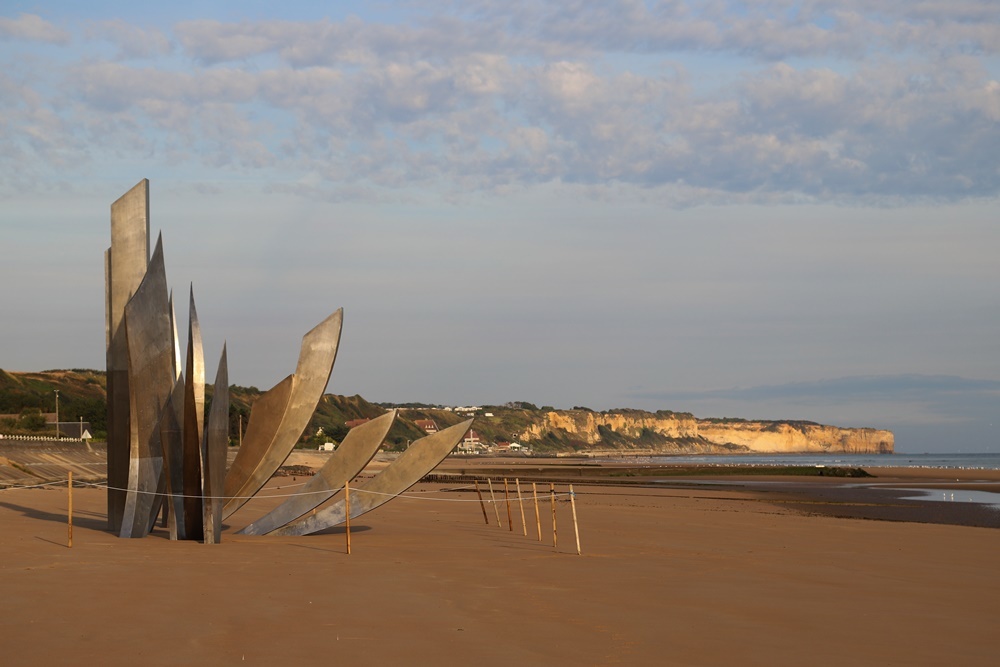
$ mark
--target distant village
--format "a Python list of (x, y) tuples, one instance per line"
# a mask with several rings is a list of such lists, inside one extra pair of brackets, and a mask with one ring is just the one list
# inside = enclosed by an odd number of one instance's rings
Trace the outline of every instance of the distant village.
[[(451, 455), (456, 456), (510, 454), (532, 455), (531, 447), (517, 442), (500, 441), (496, 442), (484, 442), (477, 431), (470, 429), (463, 438)], [(452, 407), (437, 408), (443, 411), (452, 412), (464, 417), (474, 417), (479, 416), (489, 418), (495, 416), (490, 412), (482, 412), (482, 408), (478, 406), (470, 406)], [(419, 419), (412, 422), (430, 436), (440, 429), (434, 419)], [(370, 421), (369, 417), (345, 422), (345, 426), (350, 429)], [(319, 446), (319, 450), (334, 451), (336, 447), (335, 443), (328, 442)], [(399, 408), (401, 412), (409, 408)]]
[[(0, 432), (0, 439), (31, 441), (46, 441), (57, 439), (77, 440), (83, 442), (88, 442), (93, 438), (91, 423), (81, 417), (76, 421), (59, 421), (58, 413), (48, 413), (36, 412), (29, 416), (28, 425), (38, 429), (40, 434), (35, 435), (13, 434), (7, 434)], [(0, 427), (5, 426), (13, 427), (24, 422), (25, 416), (19, 413), (0, 414)]]

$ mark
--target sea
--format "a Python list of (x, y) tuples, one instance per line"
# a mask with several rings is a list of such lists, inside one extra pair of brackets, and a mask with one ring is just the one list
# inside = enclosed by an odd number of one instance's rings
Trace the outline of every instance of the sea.
[[(629, 459), (633, 463), (721, 466), (813, 466), (858, 468), (875, 467), (926, 468), (976, 470), (1000, 470), (1000, 453), (928, 453), (918, 454), (896, 453), (889, 455), (853, 454), (800, 454), (692, 455), (638, 457)], [(899, 489), (912, 493), (903, 499), (973, 503), (985, 505), (1000, 512), (1000, 484), (993, 482), (991, 486), (997, 486), (997, 491), (973, 490), (959, 490)], [(625, 459), (610, 459), (606, 461), (621, 462)], [(868, 484), (860, 481), (859, 486)]]
[[(876, 467), (932, 468), (980, 470), (1000, 470), (1000, 453), (924, 453), (920, 454), (896, 453), (884, 455), (862, 454), (756, 454), (734, 455), (691, 455), (634, 457), (626, 460), (635, 463), (728, 466), (734, 465), (747, 466), (783, 466)], [(604, 460), (610, 462), (621, 462), (627, 459), (609, 458)]]

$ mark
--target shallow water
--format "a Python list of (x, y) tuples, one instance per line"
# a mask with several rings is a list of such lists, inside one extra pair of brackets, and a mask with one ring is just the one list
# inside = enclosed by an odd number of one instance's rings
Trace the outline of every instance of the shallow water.
[(853, 454), (769, 454), (657, 456), (601, 459), (607, 462), (622, 462), (660, 464), (739, 466), (807, 466), (811, 465), (831, 467), (893, 467), (1000, 470), (1000, 453), (952, 454), (912, 454), (898, 453), (889, 455)]
[(995, 492), (976, 490), (934, 489), (922, 489), (902, 488), (900, 490), (914, 495), (901, 496), (903, 500), (916, 500), (944, 502), (951, 502), (972, 503), (988, 505), (1000, 511), (1000, 492)]

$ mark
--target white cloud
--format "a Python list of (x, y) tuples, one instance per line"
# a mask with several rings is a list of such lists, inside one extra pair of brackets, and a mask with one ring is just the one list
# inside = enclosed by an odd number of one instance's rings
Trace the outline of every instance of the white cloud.
[[(280, 164), (294, 172), (327, 173), (330, 181), (369, 179), (391, 187), (433, 183), (456, 191), (553, 181), (605, 184), (618, 181), (652, 187), (683, 184), (724, 193), (772, 193), (828, 199), (875, 196), (929, 195), (944, 198), (995, 194), (1000, 188), (993, 150), (1000, 148), (993, 129), (999, 104), (996, 84), (958, 62), (906, 70), (888, 62), (851, 74), (779, 64), (744, 79), (741, 85), (708, 98), (694, 94), (682, 74), (656, 77), (609, 73), (579, 61), (516, 65), (501, 56), (483, 56), (444, 62), (375, 62), (363, 68), (206, 68), (182, 72), (96, 61), (76, 67), (66, 81), (77, 101), (55, 113), (73, 142), (53, 133), (54, 141), (148, 151), (171, 149), (206, 164), (266, 168)], [(134, 134), (146, 127), (148, 138), (135, 144)]]
[(183, 47), (194, 57), (200, 61), (209, 64), (227, 61), (247, 59), (276, 49), (280, 43), (294, 41), (296, 35), (284, 30), (284, 40), (274, 40), (272, 33), (285, 27), (294, 28), (294, 24), (283, 22), (270, 22), (266, 25), (258, 27), (253, 24), (227, 24), (212, 20), (183, 21), (174, 27), (174, 31)]
[[(960, 3), (934, 2), (843, 0), (833, 3), (823, 0), (790, 3), (786, 0), (729, 1), (708, 3), (688, 1), (648, 3), (625, 0), (603, 3), (482, 0), (462, 3), (459, 10), (470, 24), (485, 25), (507, 36), (506, 48), (516, 45), (550, 57), (568, 53), (621, 52), (655, 53), (689, 51), (736, 53), (766, 60), (808, 56), (860, 57), (883, 50), (904, 51), (918, 46), (946, 52), (971, 49), (994, 54), (1000, 47), (1000, 13), (990, 0)], [(439, 8), (437, 3), (427, 3), (429, 13)]]
[(131, 25), (120, 19), (99, 21), (92, 25), (87, 34), (92, 38), (103, 39), (115, 45), (118, 49), (118, 59), (149, 58), (170, 53), (173, 47), (170, 41), (164, 33), (157, 29), (145, 29)]
[(19, 17), (15, 19), (0, 16), (0, 39), (36, 41), (60, 45), (68, 44), (71, 40), (71, 34), (55, 26), (38, 15), (22, 13)]
[[(96, 154), (167, 156), (172, 161), (276, 172), (266, 175), (294, 185), (305, 173), (321, 179), (311, 189), (364, 192), (372, 183), (394, 188), (421, 187), (452, 194), (554, 183), (578, 183), (612, 192), (617, 183), (695, 192), (712, 199), (883, 200), (912, 196), (951, 200), (1000, 194), (997, 123), (1000, 99), (985, 56), (968, 53), (977, 39), (994, 48), (987, 33), (972, 39), (965, 31), (1000, 26), (999, 14), (980, 3), (961, 3), (951, 12), (941, 3), (775, 2), (710, 4), (672, 3), (472, 3), (456, 15), (430, 12), (401, 24), (379, 24), (352, 17), (342, 21), (185, 21), (174, 26), (172, 35), (115, 20), (93, 23), (90, 33), (119, 45), (118, 63), (91, 54), (23, 72), (15, 95), (34, 95), (35, 102), (13, 106), (8, 128), (22, 122), (29, 131), (7, 140), (4, 154), (55, 160), (38, 142), (42, 132), (69, 157), (79, 150), (81, 165)], [(702, 80), (702, 63), (687, 54), (738, 53), (716, 64), (726, 70), (709, 83)], [(827, 66), (774, 57), (833, 54)], [(193, 64), (166, 58), (173, 37)], [(42, 127), (36, 121), (43, 109), (52, 117)], [(121, 58), (147, 58), (142, 67)]]

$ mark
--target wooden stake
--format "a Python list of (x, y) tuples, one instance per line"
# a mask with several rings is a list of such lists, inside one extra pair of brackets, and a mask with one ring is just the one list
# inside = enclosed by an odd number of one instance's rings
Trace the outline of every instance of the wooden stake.
[(527, 537), (527, 532), (524, 508), (524, 506), (519, 485), (519, 479), (515, 478), (515, 484), (519, 508), (522, 521), (523, 535)]
[(539, 502), (538, 504), (537, 486), (535, 482), (532, 482), (532, 487), (534, 504), (534, 508), (537, 530), (537, 539), (540, 543), (542, 540), (542, 531), (540, 521)]
[(478, 480), (474, 480), (475, 486), (479, 499), (485, 522), (488, 526), (488, 516), (485, 508), (485, 504), (483, 498), (480, 488), (478, 484)]
[(501, 526), (499, 511), (497, 507), (494, 493), (492, 485), (490, 478), (487, 479), (491, 498), (491, 502), (495, 511), (495, 514), (498, 527), (502, 527)]
[(351, 518), (349, 482), (345, 481), (345, 525), (346, 547), (347, 555), (351, 554), (350, 518)]
[(553, 547), (557, 548), (556, 501), (556, 496), (554, 487), (554, 483), (550, 483), (550, 492), (552, 515), (552, 525)]
[(69, 471), (68, 476), (68, 548), (72, 548), (73, 536), (73, 528), (72, 517), (73, 513), (72, 482), (72, 471)]
[(504, 478), (504, 489), (506, 505), (507, 513), (508, 517), (509, 531), (513, 532), (513, 524), (511, 510), (508, 482), (507, 478)]
[(575, 501), (575, 495), (572, 484), (569, 487), (570, 498), (576, 543), (577, 554), (581, 556), (581, 551), (579, 534)]

